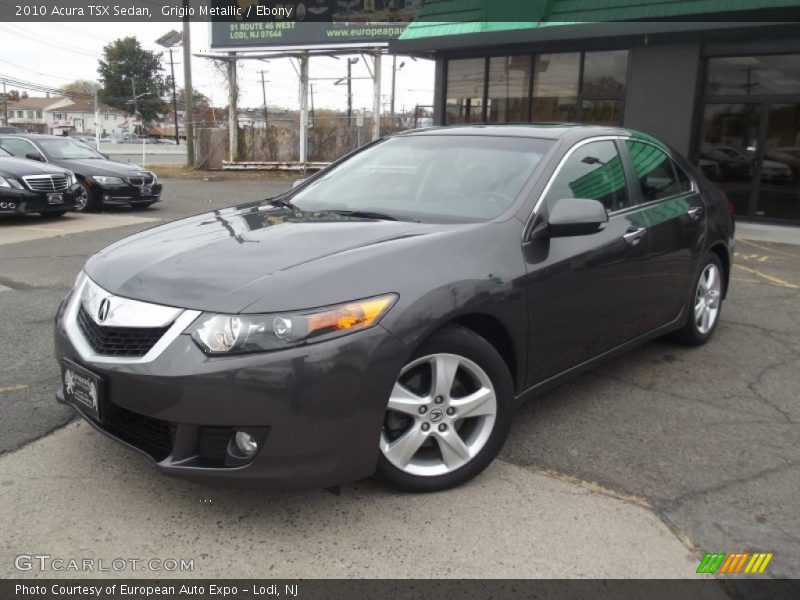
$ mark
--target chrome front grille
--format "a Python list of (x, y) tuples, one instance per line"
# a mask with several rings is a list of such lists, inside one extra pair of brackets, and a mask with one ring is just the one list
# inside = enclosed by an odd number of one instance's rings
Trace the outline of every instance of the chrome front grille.
[(25, 183), (32, 191), (43, 192), (64, 192), (69, 186), (67, 175), (56, 174), (58, 175), (39, 175), (25, 176), (22, 178)]
[(169, 326), (154, 328), (120, 327), (108, 327), (97, 324), (81, 305), (79, 309), (77, 321), (80, 328), (92, 348), (101, 356), (128, 357), (142, 357), (155, 345), (168, 330)]

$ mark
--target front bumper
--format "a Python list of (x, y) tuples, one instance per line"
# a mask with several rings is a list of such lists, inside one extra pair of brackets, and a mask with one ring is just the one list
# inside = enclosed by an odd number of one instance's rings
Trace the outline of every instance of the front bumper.
[(33, 213), (45, 213), (67, 211), (75, 209), (75, 193), (78, 185), (74, 185), (68, 189), (57, 193), (62, 196), (62, 202), (57, 204), (50, 204), (48, 198), (50, 194), (43, 192), (36, 192), (29, 190), (20, 190), (13, 188), (0, 188), (0, 215), (7, 215)]
[(91, 188), (95, 194), (96, 199), (104, 205), (127, 205), (150, 204), (161, 201), (162, 184), (157, 182), (149, 185), (134, 185), (126, 182), (120, 185), (103, 185), (93, 182)]
[[(105, 393), (99, 422), (75, 405), (75, 409), (97, 429), (151, 457), (163, 473), (208, 484), (276, 488), (323, 488), (371, 476), (377, 464), (379, 435), (389, 395), (407, 354), (404, 346), (380, 326), (327, 342), (273, 352), (227, 357), (207, 357), (186, 334), (181, 334), (153, 360), (134, 364), (87, 360), (81, 353), (82, 342), (74, 343), (65, 326), (66, 300), (58, 312), (55, 330), (55, 352), (60, 364), (65, 357), (102, 377)], [(255, 458), (246, 464), (226, 462), (226, 451), (233, 431), (254, 427), (268, 433)], [(64, 402), (63, 388), (56, 393), (57, 400)]]

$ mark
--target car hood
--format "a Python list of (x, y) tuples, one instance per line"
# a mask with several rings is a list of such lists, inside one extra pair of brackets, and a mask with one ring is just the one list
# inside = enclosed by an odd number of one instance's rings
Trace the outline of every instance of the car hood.
[(139, 165), (122, 163), (104, 159), (59, 159), (54, 161), (55, 163), (81, 175), (86, 176), (99, 175), (106, 176), (129, 177), (143, 172), (143, 170)]
[(0, 176), (9, 176), (20, 177), (32, 175), (49, 174), (63, 174), (64, 169), (33, 160), (27, 159), (4, 157), (0, 157)]
[(234, 313), (241, 312), (271, 294), (269, 306), (280, 307), (280, 281), (303, 279), (304, 268), (311, 291), (302, 301), (305, 305), (291, 308), (308, 308), (355, 299), (353, 287), (322, 282), (320, 272), (328, 281), (345, 263), (351, 274), (356, 271), (367, 286), (371, 276), (368, 270), (358, 266), (376, 253), (366, 250), (432, 234), (450, 226), (355, 218), (326, 213), (310, 213), (266, 204), (237, 207), (203, 214), (153, 228), (117, 242), (94, 255), (86, 264), (86, 272), (97, 284), (113, 294), (160, 304), (207, 311)]

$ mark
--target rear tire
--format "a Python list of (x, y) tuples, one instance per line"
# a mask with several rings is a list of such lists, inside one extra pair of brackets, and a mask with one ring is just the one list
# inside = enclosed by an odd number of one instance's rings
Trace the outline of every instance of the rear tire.
[(685, 323), (681, 329), (676, 332), (676, 339), (683, 344), (690, 346), (698, 346), (707, 342), (712, 336), (717, 326), (721, 312), (724, 291), (723, 270), (720, 259), (712, 253), (706, 256), (694, 284), (692, 300), (689, 306)]
[(483, 471), (499, 453), (509, 433), (513, 417), (514, 389), (509, 369), (500, 355), (484, 338), (461, 326), (449, 325), (433, 334), (423, 343), (400, 373), (388, 403), (379, 445), (378, 476), (396, 487), (415, 492), (431, 492), (444, 490), (463, 484)]

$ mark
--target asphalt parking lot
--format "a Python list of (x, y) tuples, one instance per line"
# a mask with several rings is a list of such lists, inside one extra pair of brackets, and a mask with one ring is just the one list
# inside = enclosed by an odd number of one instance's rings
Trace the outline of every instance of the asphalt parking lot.
[[(68, 216), (54, 223), (33, 217), (0, 221), (0, 308), (7, 317), (0, 326), (0, 486), (6, 501), (0, 509), (0, 576), (17, 577), (12, 558), (22, 552), (81, 553), (102, 557), (149, 555), (197, 558), (195, 576), (316, 576), (691, 577), (703, 552), (772, 551), (769, 577), (800, 577), (800, 428), (800, 302), (800, 246), (739, 240), (730, 293), (714, 340), (703, 348), (687, 349), (661, 339), (578, 377), (521, 408), (501, 459), (474, 482), (456, 491), (430, 496), (403, 496), (366, 481), (343, 487), (339, 496), (324, 491), (296, 494), (211, 490), (159, 477), (144, 458), (98, 435), (52, 399), (60, 374), (52, 356), (52, 317), (86, 257), (106, 244), (164, 220), (269, 196), (286, 187), (286, 182), (165, 181), (165, 201), (151, 210)], [(256, 550), (260, 560), (242, 560)]]

